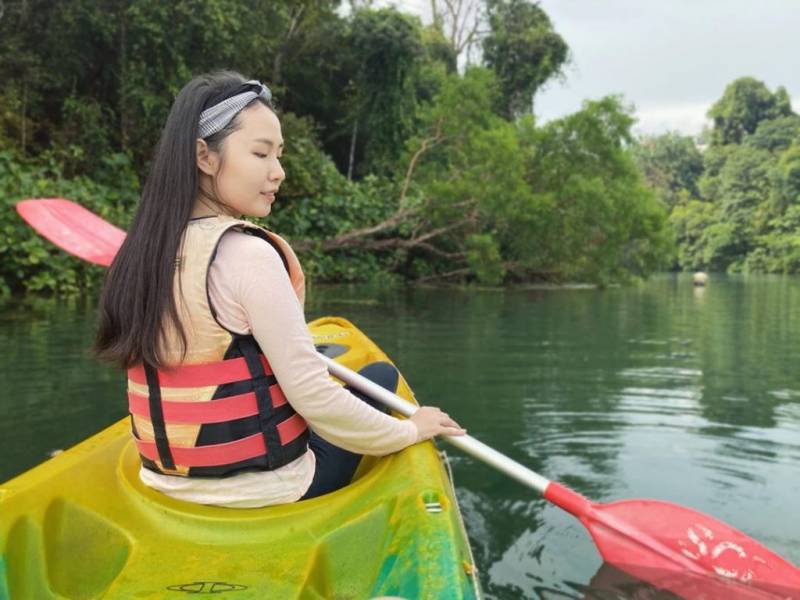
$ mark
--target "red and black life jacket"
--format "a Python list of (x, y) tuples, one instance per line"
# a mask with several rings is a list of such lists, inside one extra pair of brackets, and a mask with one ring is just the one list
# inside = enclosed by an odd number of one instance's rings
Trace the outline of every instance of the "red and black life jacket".
[[(138, 365), (128, 371), (128, 397), (134, 437), (144, 466), (161, 473), (186, 476), (223, 476), (245, 469), (275, 470), (307, 452), (308, 432), (305, 420), (291, 407), (254, 337), (228, 331), (217, 320), (208, 296), (207, 275), (221, 237), (231, 228), (254, 235), (273, 245), (283, 260), (301, 306), (304, 300), (304, 277), (298, 260), (288, 244), (276, 234), (247, 222), (223, 216), (191, 221), (186, 230), (177, 263), (174, 290), (180, 320), (187, 337), (186, 357), (173, 368), (157, 370), (148, 365)], [(167, 325), (164, 337), (166, 355), (178, 356), (177, 333)]]

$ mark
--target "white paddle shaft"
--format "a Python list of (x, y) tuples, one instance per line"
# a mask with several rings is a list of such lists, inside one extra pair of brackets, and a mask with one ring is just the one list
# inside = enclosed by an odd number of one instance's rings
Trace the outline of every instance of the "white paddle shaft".
[[(550, 482), (549, 480), (469, 435), (461, 436), (443, 436), (445, 440), (464, 452), (515, 479), (521, 483), (538, 491), (543, 494)], [(355, 389), (378, 401), (404, 416), (409, 417), (415, 413), (418, 407), (412, 403), (406, 400), (326, 356), (322, 355), (328, 366), (329, 372)]]

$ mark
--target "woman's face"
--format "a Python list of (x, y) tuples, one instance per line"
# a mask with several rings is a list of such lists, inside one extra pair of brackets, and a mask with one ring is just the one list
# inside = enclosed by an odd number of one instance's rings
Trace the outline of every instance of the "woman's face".
[(265, 217), (269, 214), (277, 191), (285, 176), (279, 160), (283, 149), (283, 141), (280, 122), (274, 112), (261, 103), (256, 102), (238, 114), (238, 129), (225, 138), (222, 144), (222, 158), (218, 153), (209, 152), (208, 159), (213, 168), (210, 174), (215, 178), (216, 190), (220, 200), (239, 216)]

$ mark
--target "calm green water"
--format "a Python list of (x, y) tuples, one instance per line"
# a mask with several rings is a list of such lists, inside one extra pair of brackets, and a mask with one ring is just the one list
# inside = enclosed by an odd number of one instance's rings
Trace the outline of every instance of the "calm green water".
[[(640, 287), (605, 290), (458, 291), (416, 289), (384, 294), (349, 288), (314, 288), (307, 311), (309, 319), (326, 314), (345, 315), (371, 335), (399, 365), (422, 401), (444, 407), (476, 436), (543, 474), (600, 501), (648, 496), (695, 507), (739, 528), (799, 565), (800, 553), (800, 279), (772, 277), (713, 278), (707, 289), (694, 289), (687, 277), (661, 276)], [(92, 303), (43, 303), (0, 307), (0, 481), (43, 461), (52, 450), (69, 446), (124, 415), (123, 378), (87, 357), (94, 317)], [(576, 521), (517, 484), (452, 450), (457, 491), (488, 598), (581, 598), (601, 565), (592, 541)]]

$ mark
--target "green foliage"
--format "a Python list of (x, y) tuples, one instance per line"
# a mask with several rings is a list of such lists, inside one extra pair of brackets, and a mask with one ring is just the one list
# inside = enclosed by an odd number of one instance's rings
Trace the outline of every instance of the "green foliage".
[(499, 105), (499, 113), (508, 118), (531, 112), (532, 99), (537, 90), (549, 79), (560, 73), (569, 56), (568, 46), (561, 36), (554, 31), (550, 20), (540, 5), (522, 0), (488, 0), (487, 9), (490, 31), (483, 41), (484, 59), (488, 67), (496, 72), (500, 83), (502, 100)]
[[(68, 171), (78, 171), (101, 159), (107, 148), (128, 153), (139, 170), (147, 164), (175, 93), (195, 74), (227, 67), (266, 80), (280, 99), (287, 69), (306, 66), (309, 52), (316, 49), (309, 31), (321, 23), (333, 24), (344, 30), (344, 21), (335, 14), (335, 3), (310, 1), (236, 0), (159, 2), (155, 0), (121, 0), (110, 4), (78, 0), (57, 3), (40, 1), (9, 4), (0, 23), (0, 76), (10, 91), (2, 97), (4, 113), (11, 109), (13, 118), (4, 117), (5, 134), (18, 142), (18, 149), (33, 155), (54, 145), (81, 145), (85, 152), (78, 165), (66, 165)], [(27, 122), (26, 142), (23, 146), (22, 122)]]
[(503, 271), (500, 260), (508, 275), (516, 278), (541, 277), (558, 280), (575, 279), (608, 282), (648, 273), (662, 265), (671, 252), (671, 240), (663, 207), (644, 185), (627, 145), (631, 140), (632, 117), (614, 97), (586, 103), (583, 110), (538, 129), (530, 116), (512, 124), (490, 111), (501, 91), (492, 71), (476, 68), (448, 81), (427, 116), (431, 128), (440, 130), (442, 141), (426, 156), (417, 180), (427, 201), (425, 217), (449, 229), (441, 244), (452, 253), (463, 253), (472, 272), (481, 282), (498, 281)]
[[(615, 97), (587, 103), (581, 111), (540, 128), (529, 113), (533, 94), (561, 71), (569, 51), (540, 6), (519, 0), (492, 0), (487, 6), (491, 29), (484, 46), (485, 66), (457, 73), (455, 53), (440, 29), (392, 9), (359, 9), (344, 17), (337, 13), (338, 2), (327, 0), (175, 0), (117, 0), (111, 4), (74, 0), (58, 3), (36, 1), (8, 4), (0, 26), (0, 141), (7, 150), (0, 152), (0, 192), (7, 208), (1, 216), (0, 295), (20, 291), (74, 294), (98, 284), (102, 272), (67, 256), (31, 232), (13, 212), (13, 202), (26, 197), (58, 196), (70, 198), (124, 227), (135, 210), (139, 184), (175, 94), (193, 75), (226, 67), (260, 79), (274, 89), (286, 142), (283, 164), (288, 176), (267, 225), (296, 242), (311, 280), (366, 281), (389, 286), (405, 279), (451, 277), (491, 284), (535, 278), (615, 281), (648, 274), (673, 254), (664, 209), (634, 166), (630, 113)], [(766, 225), (747, 234), (754, 242), (773, 231), (794, 200), (794, 158), (787, 158), (781, 171), (769, 172), (774, 208), (759, 216)], [(694, 193), (694, 161), (677, 142), (670, 174), (677, 194)], [(788, 147), (783, 136), (766, 128), (753, 138), (754, 153)], [(716, 187), (728, 190), (732, 184), (720, 175)], [(723, 173), (727, 157), (713, 175)]]
[(772, 157), (768, 152), (743, 146), (729, 157), (719, 175), (718, 202), (721, 218), (734, 226), (742, 237), (742, 250), (746, 251), (748, 244), (744, 238), (749, 236), (757, 229), (763, 225), (763, 215), (760, 209), (761, 202), (769, 193), (769, 170)]
[(764, 238), (772, 228), (771, 221), (783, 213), (787, 205), (775, 187), (780, 178), (775, 171), (775, 157), (770, 152), (747, 145), (731, 145), (730, 150), (725, 153), (725, 159), (716, 175), (707, 177), (702, 188), (715, 207), (715, 219), (704, 237), (706, 247), (703, 254), (707, 267), (714, 270), (739, 270), (767, 264), (763, 260), (747, 261), (747, 256), (770, 238)]
[(673, 133), (667, 133), (659, 136), (647, 136), (639, 140), (633, 147), (635, 157), (639, 166), (642, 170), (649, 185), (660, 192), (661, 198), (670, 209), (677, 204), (684, 193), (692, 197), (699, 197), (698, 181), (703, 172), (703, 157), (691, 137)]
[(779, 152), (785, 150), (796, 140), (800, 140), (800, 116), (792, 114), (791, 115), (761, 122), (753, 134), (746, 137), (744, 143), (750, 146), (772, 152)]
[[(725, 271), (759, 271), (793, 273), (800, 272), (800, 221), (800, 117), (792, 113), (790, 99), (782, 87), (773, 95), (762, 83), (750, 78), (742, 78), (728, 86), (723, 97), (711, 108), (715, 121), (711, 145), (702, 156), (702, 174), (692, 180), (698, 185), (675, 185), (679, 178), (661, 175), (679, 173), (681, 163), (668, 153), (638, 151), (639, 160), (651, 186), (671, 202), (670, 222), (674, 230), (678, 246), (677, 261), (680, 268)], [(677, 141), (662, 137), (657, 142), (666, 146)], [(695, 156), (691, 163), (695, 174), (697, 165)], [(688, 146), (684, 150), (686, 157), (690, 156)]]
[(760, 238), (758, 247), (748, 255), (743, 266), (744, 270), (751, 272), (762, 272), (792, 274), (800, 273), (800, 237), (795, 233), (787, 234), (771, 233)]
[(451, 44), (441, 30), (432, 25), (422, 28), (422, 34), (421, 39), (423, 47), (423, 52), (426, 59), (424, 63), (436, 64), (440, 64), (446, 69), (447, 73), (455, 73), (457, 69), (457, 54)]
[(422, 28), (422, 42), (423, 60), (418, 61), (414, 79), (415, 95), (418, 103), (423, 105), (431, 102), (440, 90), (447, 77), (455, 73), (457, 69), (457, 55), (452, 46), (440, 30), (432, 26)]
[(726, 87), (723, 97), (712, 106), (708, 113), (714, 124), (712, 143), (718, 145), (742, 143), (747, 135), (754, 133), (761, 122), (792, 115), (791, 106), (786, 90), (781, 87), (773, 95), (764, 83), (751, 77), (744, 77), (734, 81)]
[(771, 190), (768, 209), (770, 216), (779, 216), (800, 205), (800, 136), (794, 145), (788, 148), (779, 157), (777, 164), (771, 173)]
[(534, 191), (554, 200), (545, 238), (550, 249), (548, 258), (563, 269), (570, 278), (607, 282), (638, 275), (643, 276), (665, 265), (672, 253), (670, 232), (666, 226), (666, 212), (654, 193), (645, 186), (630, 150), (632, 117), (617, 97), (607, 97), (597, 101), (584, 103), (583, 110), (544, 126), (533, 146), (537, 149), (530, 160), (529, 173)]
[(523, 234), (530, 234), (535, 207), (531, 191), (524, 178), (524, 166), (516, 127), (493, 113), (492, 108), (499, 92), (494, 73), (484, 68), (471, 68), (461, 77), (452, 74), (444, 83), (434, 102), (421, 114), (424, 126), (421, 136), (411, 139), (408, 145), (410, 156), (426, 143), (431, 147), (421, 158), (415, 179), (425, 209), (419, 218), (441, 233), (436, 240), (442, 250), (465, 258), (473, 274), (484, 282), (495, 281), (503, 269), (498, 267), (498, 260), (513, 260), (515, 252), (508, 242), (518, 227)]
[(703, 270), (711, 268), (705, 256), (705, 249), (708, 243), (707, 232), (716, 222), (717, 218), (715, 208), (712, 203), (688, 199), (675, 205), (670, 214), (669, 221), (674, 230), (677, 247), (677, 261), (680, 268), (687, 270)]
[(394, 9), (366, 10), (355, 11), (350, 26), (349, 44), (358, 60), (353, 80), (354, 92), (350, 118), (354, 124), (358, 123), (362, 138), (366, 140), (363, 144), (363, 152), (366, 159), (358, 172), (363, 173), (379, 171), (385, 173), (390, 165), (395, 161), (412, 127), (416, 106), (414, 76), (418, 59), (423, 51), (419, 21)]
[(745, 242), (750, 240), (742, 240), (742, 232), (738, 230), (734, 224), (716, 220), (704, 233), (703, 262), (708, 265), (708, 269), (715, 271), (724, 271), (737, 272), (742, 270), (742, 263), (739, 259)]
[(466, 245), (467, 251), (467, 260), (478, 281), (483, 284), (494, 285), (501, 283), (505, 275), (505, 271), (500, 250), (497, 243), (490, 234), (475, 234), (468, 237)]
[(307, 118), (301, 118), (287, 112), (281, 118), (283, 136), (286, 141), (282, 164), (287, 176), (272, 214), (269, 219), (269, 227), (295, 238), (306, 238), (316, 231), (320, 235), (331, 235), (339, 232), (338, 214), (351, 192), (352, 185), (338, 171), (329, 156), (321, 149), (313, 122)]

